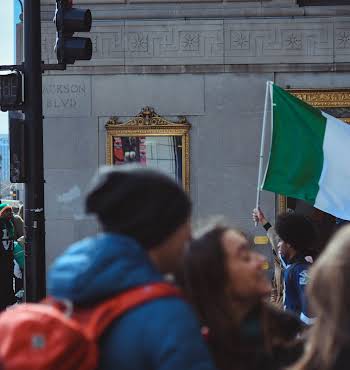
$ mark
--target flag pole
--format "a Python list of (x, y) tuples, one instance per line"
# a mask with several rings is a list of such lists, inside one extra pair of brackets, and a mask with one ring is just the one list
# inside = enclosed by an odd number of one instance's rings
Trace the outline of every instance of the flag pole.
[[(260, 204), (261, 183), (262, 179), (263, 165), (264, 154), (266, 127), (268, 103), (269, 93), (273, 82), (271, 81), (267, 81), (266, 84), (265, 102), (264, 107), (263, 122), (262, 126), (261, 143), (260, 148), (259, 163), (258, 180), (257, 189), (256, 204), (256, 208), (258, 208)], [(255, 221), (255, 226), (257, 226), (257, 224)]]

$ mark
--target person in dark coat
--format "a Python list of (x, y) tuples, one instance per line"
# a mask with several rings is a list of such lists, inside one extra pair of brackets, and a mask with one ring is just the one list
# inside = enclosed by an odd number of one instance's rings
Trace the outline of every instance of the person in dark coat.
[(184, 282), (188, 298), (195, 308), (201, 320), (212, 353), (219, 369), (224, 370), (277, 370), (294, 362), (302, 354), (302, 343), (296, 339), (303, 330), (303, 325), (297, 317), (266, 302), (271, 292), (271, 284), (264, 270), (265, 258), (261, 255), (252, 251), (246, 238), (240, 231), (220, 226), (216, 226), (202, 236), (192, 241), (186, 252), (184, 267)]
[(345, 225), (332, 238), (324, 250), (310, 269), (310, 280), (307, 290), (310, 305), (312, 310), (315, 314), (315, 322), (310, 328), (304, 354), (298, 363), (290, 368), (290, 370), (348, 370), (350, 366), (350, 296), (349, 292), (350, 280), (350, 225)]
[(12, 212), (12, 208), (8, 204), (2, 203), (0, 205), (0, 231), (1, 235), (0, 256), (0, 310), (3, 310), (16, 302), (15, 294), (13, 289), (14, 259), (14, 226), (11, 220)]
[(282, 236), (278, 235), (277, 231), (266, 218), (263, 212), (260, 208), (253, 209), (253, 219), (257, 224), (260, 223), (266, 231), (271, 244), (273, 253), (275, 266), (274, 275), (274, 285), (275, 289), (274, 300), (277, 304), (281, 304), (284, 308), (292, 311), (299, 315), (301, 320), (308, 324), (312, 323), (312, 319), (308, 311), (307, 300), (304, 291), (308, 281), (308, 269), (317, 254), (316, 247), (319, 243), (319, 238), (313, 223), (302, 214), (297, 214), (290, 210), (286, 213), (280, 214), (277, 219), (276, 227)]
[(309, 281), (309, 269), (312, 264), (305, 259), (314, 248), (317, 238), (316, 230), (313, 224), (308, 218), (301, 214), (291, 213), (279, 214), (276, 223), (276, 232), (280, 239), (278, 243), (278, 249), (281, 259), (284, 264), (284, 286), (285, 290), (284, 303), (284, 308), (298, 314), (301, 320), (308, 325), (312, 324), (314, 318), (308, 307), (308, 300), (305, 293), (305, 289)]
[[(165, 280), (163, 274), (171, 274), (178, 270), (185, 244), (191, 237), (190, 217), (191, 213), (191, 203), (186, 193), (170, 178), (156, 171), (126, 166), (116, 166), (103, 169), (88, 194), (86, 200), (87, 212), (96, 214), (103, 230), (101, 233), (73, 244), (62, 256), (55, 261), (48, 274), (48, 293), (54, 297), (67, 299), (78, 305), (85, 307), (112, 297), (131, 288)], [(134, 308), (112, 323), (100, 340), (100, 359), (99, 370), (177, 370), (181, 369), (202, 370), (214, 370), (215, 366), (200, 331), (200, 326), (194, 313), (185, 300), (178, 297), (168, 297), (154, 300)]]

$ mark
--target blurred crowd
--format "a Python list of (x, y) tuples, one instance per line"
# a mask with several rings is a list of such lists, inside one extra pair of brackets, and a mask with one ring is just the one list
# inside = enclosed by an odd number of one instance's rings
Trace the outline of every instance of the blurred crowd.
[[(81, 309), (94, 307), (113, 297), (129, 292), (138, 287), (149, 288), (161, 282), (181, 288), (181, 294), (154, 297), (148, 301), (137, 305), (109, 323), (98, 338), (99, 355), (98, 370), (177, 370), (181, 369), (202, 370), (218, 369), (225, 370), (343, 370), (350, 368), (350, 359), (347, 351), (350, 346), (350, 296), (347, 291), (350, 280), (350, 226), (345, 224), (337, 231), (321, 254), (317, 253), (318, 236), (312, 221), (302, 214), (291, 212), (279, 215), (273, 226), (260, 208), (253, 209), (253, 220), (267, 231), (274, 257), (274, 274), (272, 282), (266, 272), (266, 258), (255, 251), (249, 237), (240, 229), (222, 224), (213, 225), (196, 237), (192, 237), (191, 222), (192, 201), (179, 185), (165, 175), (153, 170), (140, 167), (116, 166), (101, 169), (93, 181), (86, 198), (86, 211), (96, 216), (101, 228), (100, 233), (71, 245), (51, 266), (48, 273), (48, 295), (55, 300), (64, 300)], [(1, 269), (1, 309), (15, 303), (18, 290), (14, 282), (23, 271), (23, 249), (16, 250), (23, 242), (23, 219), (14, 213), (8, 205), (0, 204), (0, 221), (2, 230)], [(2, 348), (0, 339), (0, 358)]]

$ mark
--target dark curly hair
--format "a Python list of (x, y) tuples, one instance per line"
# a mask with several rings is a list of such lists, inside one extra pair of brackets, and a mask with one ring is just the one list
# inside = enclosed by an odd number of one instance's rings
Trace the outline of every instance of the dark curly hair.
[(300, 254), (305, 256), (311, 254), (315, 249), (318, 238), (315, 226), (307, 217), (301, 214), (293, 213), (286, 213), (278, 216), (275, 227), (278, 235), (283, 241), (289, 244)]

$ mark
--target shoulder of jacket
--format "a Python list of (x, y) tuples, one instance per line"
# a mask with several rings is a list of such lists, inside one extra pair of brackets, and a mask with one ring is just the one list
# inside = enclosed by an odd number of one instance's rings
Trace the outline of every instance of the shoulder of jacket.
[(286, 270), (290, 272), (306, 270), (308, 270), (311, 265), (311, 264), (306, 261), (297, 261), (288, 265), (287, 264)]
[[(192, 311), (188, 303), (182, 298), (174, 295), (175, 296), (170, 296), (160, 297), (152, 299), (146, 302), (140, 304), (136, 307), (131, 310), (130, 309), (130, 313), (134, 313), (136, 316), (143, 313), (148, 315), (148, 311), (153, 311), (151, 314), (159, 312), (159, 314), (157, 317), (158, 322), (165, 320), (174, 316), (181, 315), (192, 314)], [(128, 312), (126, 312), (127, 317)]]

